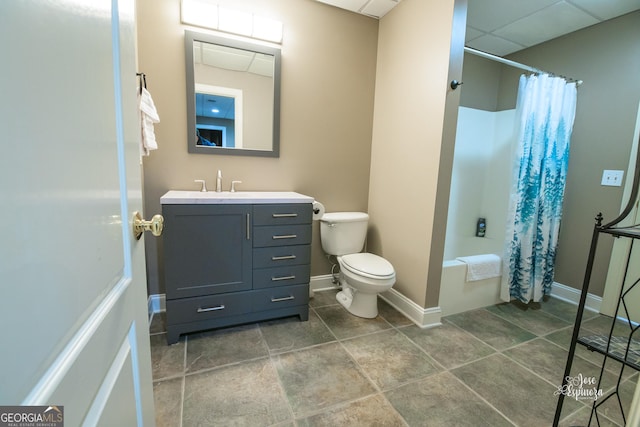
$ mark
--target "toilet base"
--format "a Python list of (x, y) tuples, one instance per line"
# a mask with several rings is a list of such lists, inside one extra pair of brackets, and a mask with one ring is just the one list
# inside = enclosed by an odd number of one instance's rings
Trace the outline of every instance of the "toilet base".
[(377, 294), (371, 294), (359, 293), (353, 294), (350, 288), (342, 288), (344, 289), (336, 294), (336, 299), (347, 311), (356, 316), (364, 318), (374, 318), (378, 316), (377, 299)]

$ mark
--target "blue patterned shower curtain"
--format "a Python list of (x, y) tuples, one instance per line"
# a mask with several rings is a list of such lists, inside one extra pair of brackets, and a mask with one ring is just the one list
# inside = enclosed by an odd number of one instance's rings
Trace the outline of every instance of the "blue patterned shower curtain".
[(516, 116), (520, 118), (518, 137), (518, 146), (515, 150), (512, 184), (509, 208), (502, 280), (501, 298), (506, 301), (516, 299), (526, 303), (539, 300), (550, 293), (554, 277), (554, 265), (562, 211), (562, 207), (569, 155), (570, 139), (574, 120), (576, 103), (576, 83), (567, 83), (563, 78), (544, 75), (520, 76)]

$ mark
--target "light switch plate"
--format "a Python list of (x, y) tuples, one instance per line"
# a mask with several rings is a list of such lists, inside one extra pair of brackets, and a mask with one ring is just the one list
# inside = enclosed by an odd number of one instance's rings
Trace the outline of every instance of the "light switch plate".
[(620, 170), (604, 170), (603, 172), (601, 184), (603, 186), (621, 186), (623, 178), (624, 171)]

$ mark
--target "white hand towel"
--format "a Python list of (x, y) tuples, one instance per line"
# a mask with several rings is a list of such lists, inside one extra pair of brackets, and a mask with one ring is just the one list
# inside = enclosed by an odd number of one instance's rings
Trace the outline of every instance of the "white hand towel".
[(478, 255), (463, 257), (458, 257), (457, 259), (467, 264), (467, 274), (466, 281), (475, 281), (497, 277), (501, 276), (501, 259), (498, 255), (492, 254), (481, 254), (483, 255)]
[(142, 155), (148, 156), (150, 150), (156, 150), (158, 147), (157, 142), (155, 138), (154, 123), (159, 123), (160, 121), (159, 117), (150, 93), (148, 92), (146, 88), (142, 88), (138, 93), (139, 106), (140, 112), (141, 140), (141, 151)]

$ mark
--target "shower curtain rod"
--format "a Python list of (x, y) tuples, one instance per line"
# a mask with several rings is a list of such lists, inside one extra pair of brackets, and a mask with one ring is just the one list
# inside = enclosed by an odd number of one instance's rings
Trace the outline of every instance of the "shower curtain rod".
[(567, 80), (575, 82), (579, 87), (584, 81), (576, 79), (551, 73), (540, 69), (510, 60), (498, 56), (465, 46), (464, 51), (471, 54), (495, 61), (517, 68), (521, 69), (535, 73), (542, 73), (560, 77), (564, 78)]

